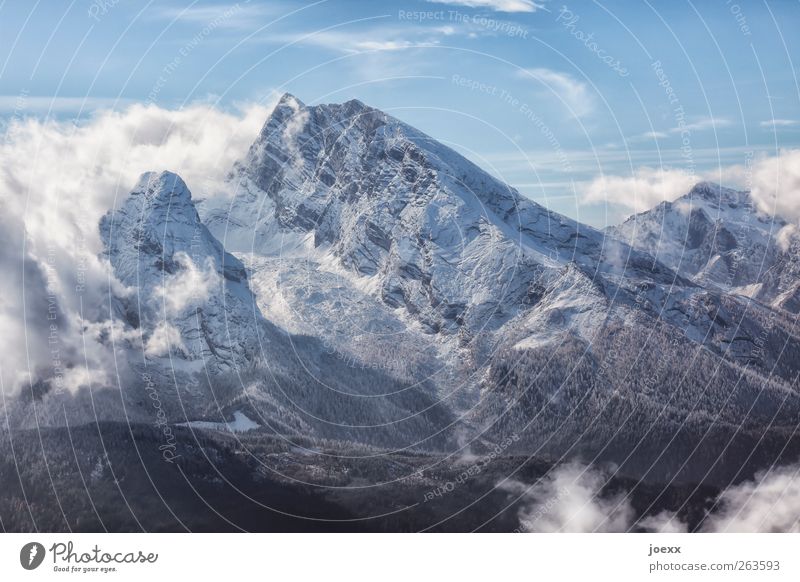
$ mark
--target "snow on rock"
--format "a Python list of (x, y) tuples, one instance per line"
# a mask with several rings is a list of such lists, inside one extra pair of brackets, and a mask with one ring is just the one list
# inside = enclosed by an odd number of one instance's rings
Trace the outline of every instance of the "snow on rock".
[(236, 433), (246, 432), (252, 430), (258, 429), (261, 425), (251, 419), (241, 411), (236, 410), (233, 414), (234, 417), (232, 421), (223, 422), (201, 421), (191, 421), (183, 423), (179, 423), (178, 426), (183, 426), (200, 429), (222, 431)]
[[(604, 234), (539, 206), (427, 135), (386, 114), (355, 100), (340, 104), (307, 106), (288, 93), (282, 98), (245, 159), (237, 163), (232, 174), (231, 196), (202, 202), (201, 213), (206, 224), (228, 249), (246, 255), (279, 257), (287, 262), (307, 259), (336, 272), (353, 287), (369, 293), (391, 309), (404, 312), (400, 318), (424, 332), (462, 340), (480, 333), (492, 333), (530, 307), (540, 290), (572, 262), (594, 279), (652, 279), (667, 284), (676, 281), (676, 275), (644, 254), (616, 241), (607, 242)], [(285, 312), (273, 299), (259, 299)]]
[(256, 327), (261, 319), (248, 286), (246, 272), (240, 260), (229, 254), (200, 221), (188, 188), (180, 177), (170, 172), (144, 174), (126, 199), (100, 221), (100, 231), (106, 248), (105, 253), (117, 277), (127, 289), (117, 293), (113, 300), (115, 312), (127, 326), (140, 331), (145, 355), (150, 359), (168, 358), (181, 367), (180, 361), (203, 363), (210, 372), (229, 371), (248, 364), (258, 347)]
[(782, 218), (766, 215), (759, 211), (748, 192), (734, 190), (707, 182), (700, 182), (691, 191), (673, 202), (663, 202), (651, 210), (632, 216), (622, 224), (608, 229), (609, 234), (643, 251), (653, 254), (659, 261), (700, 283), (795, 311), (800, 297), (798, 286), (800, 282), (800, 245), (791, 227)]

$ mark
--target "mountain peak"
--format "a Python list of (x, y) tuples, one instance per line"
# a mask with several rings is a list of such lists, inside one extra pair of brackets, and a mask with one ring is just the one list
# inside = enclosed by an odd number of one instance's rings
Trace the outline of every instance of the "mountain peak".
[(286, 91), (281, 97), (277, 103), (276, 108), (283, 107), (289, 107), (295, 110), (306, 107), (302, 101), (292, 94)]
[[(172, 353), (187, 360), (204, 360), (212, 371), (222, 371), (249, 364), (257, 342), (255, 327), (259, 320), (242, 263), (227, 252), (200, 221), (188, 188), (179, 176), (171, 172), (148, 172), (142, 175), (128, 197), (115, 209), (102, 218), (99, 226), (107, 257), (116, 277), (125, 287), (136, 290), (135, 294), (114, 297), (113, 304), (119, 319), (142, 331), (145, 355), (156, 359)], [(238, 324), (229, 329), (231, 322)]]
[(147, 203), (152, 203), (157, 201), (173, 204), (178, 201), (183, 202), (191, 202), (191, 194), (186, 184), (180, 176), (170, 171), (154, 172), (150, 171), (142, 174), (131, 192), (131, 197), (143, 197)]
[(749, 197), (749, 193), (745, 191), (740, 191), (725, 187), (713, 182), (707, 181), (701, 181), (694, 185), (692, 188), (682, 199), (701, 199), (717, 205), (727, 204), (728, 206), (735, 207), (745, 202)]

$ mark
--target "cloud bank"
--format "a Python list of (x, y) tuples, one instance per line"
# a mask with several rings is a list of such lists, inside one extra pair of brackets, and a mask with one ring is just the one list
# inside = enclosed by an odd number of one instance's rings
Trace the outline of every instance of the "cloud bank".
[(602, 498), (598, 495), (606, 478), (602, 472), (574, 464), (568, 464), (556, 468), (544, 479), (529, 489), (524, 484), (517, 482), (506, 482), (502, 488), (513, 493), (521, 494), (531, 502), (522, 508), (519, 515), (521, 530), (527, 532), (549, 533), (564, 532), (622, 532), (627, 530), (634, 517), (633, 507), (616, 497)]
[(543, 8), (542, 4), (529, 0), (427, 0), (430, 2), (440, 4), (448, 4), (458, 6), (463, 6), (473, 8), (485, 8), (500, 12), (517, 13), (531, 13)]
[(754, 164), (752, 172), (752, 195), (761, 210), (769, 214), (776, 214), (795, 222), (800, 221), (800, 150), (783, 150), (778, 156), (763, 158), (759, 160)]
[[(690, 527), (673, 512), (665, 511), (636, 520), (636, 513), (627, 494), (620, 492), (610, 495), (603, 491), (609, 476), (607, 471), (572, 463), (555, 468), (544, 478), (531, 487), (517, 481), (506, 481), (497, 486), (524, 501), (518, 515), (520, 532), (570, 532), (574, 533), (639, 531), (666, 533), (679, 533), (688, 531)], [(700, 531), (712, 533), (731, 532), (800, 532), (800, 466), (788, 466), (759, 473), (754, 478), (727, 489), (718, 496), (711, 511), (701, 525)]]
[(724, 186), (749, 190), (758, 209), (768, 215), (776, 215), (795, 223), (800, 222), (800, 149), (787, 149), (774, 156), (763, 156), (757, 159), (748, 167), (741, 165), (728, 166), (712, 172), (693, 174), (681, 169), (641, 166), (628, 175), (600, 175), (583, 187), (581, 199), (583, 204), (615, 204), (631, 213), (643, 212), (663, 201), (672, 201), (688, 193), (692, 186), (702, 180), (719, 181), (721, 176), (727, 181)]
[[(0, 358), (0, 382), (7, 393), (43, 378), (69, 391), (93, 381), (104, 382), (113, 360), (107, 335), (119, 331), (109, 322), (106, 298), (110, 285), (119, 293), (124, 291), (100, 256), (102, 249), (98, 228), (99, 218), (122, 201), (141, 173), (154, 170), (173, 170), (184, 178), (196, 199), (217, 194), (224, 188), (224, 180), (234, 161), (245, 154), (275, 103), (267, 105), (249, 105), (228, 113), (206, 104), (191, 105), (179, 110), (168, 110), (155, 106), (134, 105), (121, 112), (100, 112), (86, 124), (28, 119), (11, 120), (0, 143), (0, 266), (4, 275), (0, 280), (0, 322), (5, 333)], [(190, 283), (196, 292), (203, 287), (194, 280), (170, 282), (183, 290)], [(201, 265), (190, 274), (200, 276), (208, 270)]]
[(605, 203), (622, 205), (626, 210), (637, 213), (647, 210), (666, 200), (673, 200), (687, 193), (695, 183), (699, 181), (698, 177), (680, 169), (640, 167), (631, 175), (627, 176), (604, 175), (595, 178), (584, 191), (583, 202), (587, 204), (596, 203)]

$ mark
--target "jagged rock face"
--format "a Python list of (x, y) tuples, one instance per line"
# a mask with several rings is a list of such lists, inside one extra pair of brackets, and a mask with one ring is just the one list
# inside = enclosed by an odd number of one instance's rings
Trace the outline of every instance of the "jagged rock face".
[(107, 257), (118, 280), (129, 289), (114, 298), (114, 309), (128, 327), (139, 330), (145, 355), (150, 359), (171, 358), (173, 362), (184, 362), (186, 369), (226, 371), (249, 365), (256, 353), (259, 315), (247, 283), (246, 271), (239, 260), (226, 252), (200, 220), (187, 187), (181, 178), (170, 172), (144, 174), (129, 195), (116, 210), (110, 212), (101, 220), (100, 229)]
[[(800, 345), (786, 319), (708, 284), (740, 246), (738, 230), (715, 220), (713, 190), (697, 188), (698, 207), (684, 216), (664, 205), (659, 210), (684, 227), (682, 240), (697, 258), (708, 252), (721, 258), (711, 265), (698, 259), (684, 278), (649, 254), (536, 205), (431, 138), (388, 115), (357, 102), (307, 107), (288, 94), (281, 100), (248, 153), (231, 174), (231, 197), (204, 201), (199, 210), (210, 230), (245, 262), (263, 315), (291, 332), (320, 339), (327, 353), (353, 368), (352, 380), (362, 379), (364, 369), (375, 369), (420, 391), (400, 408), (409, 409), (434, 397), (461, 420), (464, 436), (497, 442), (521, 434), (521, 455), (550, 442), (547, 454), (562, 455), (580, 440), (580, 451), (589, 456), (602, 453), (619, 463), (631, 452), (615, 441), (634, 444), (654, 432), (662, 442), (683, 427), (690, 436), (681, 439), (672, 458), (688, 458), (701, 435), (722, 415), (726, 423), (708, 454), (718, 454), (736, 428), (732, 419), (748, 417), (747, 444), (759, 441), (759, 428), (780, 417), (771, 447), (800, 407), (792, 387)], [(676, 373), (690, 363), (693, 371), (674, 391)], [(725, 377), (706, 390), (713, 367), (725, 370)], [(778, 360), (762, 345), (781, 345), (788, 357)], [(744, 203), (737, 194), (725, 202), (732, 210)], [(692, 465), (692, 471), (705, 471), (706, 458)], [(743, 390), (729, 392), (738, 376)], [(659, 464), (659, 470), (674, 471), (676, 467)], [(647, 462), (632, 471), (647, 471)], [(629, 412), (636, 424), (625, 424)]]
[(233, 171), (234, 199), (204, 203), (201, 209), (207, 225), (230, 250), (267, 255), (292, 255), (294, 241), (300, 240), (316, 249), (316, 257), (331, 256), (391, 308), (403, 308), (429, 333), (495, 329), (535, 301), (537, 291), (556, 278), (567, 263), (574, 262), (592, 279), (621, 274), (626, 270), (665, 282), (674, 282), (674, 274), (643, 255), (617, 243), (608, 246), (602, 233), (547, 210), (492, 177), (455, 152), (417, 130), (384, 113), (353, 100), (340, 105), (305, 106), (292, 96), (284, 95), (245, 158)]
[(744, 295), (796, 312), (800, 264), (790, 247), (798, 242), (786, 230), (791, 228), (783, 219), (766, 215), (758, 210), (748, 192), (734, 190), (702, 181), (687, 194), (672, 202), (664, 202), (651, 210), (632, 216), (622, 224), (608, 229), (609, 234), (641, 250), (652, 254), (661, 262), (701, 284)]

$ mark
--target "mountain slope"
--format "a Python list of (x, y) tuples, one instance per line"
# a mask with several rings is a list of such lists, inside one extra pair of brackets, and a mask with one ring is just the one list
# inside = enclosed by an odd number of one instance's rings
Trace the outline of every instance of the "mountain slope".
[[(203, 201), (199, 215), (186, 185), (174, 173), (148, 174), (100, 225), (106, 256), (122, 288), (111, 289), (111, 308), (117, 324), (109, 341), (126, 347), (132, 376), (121, 381), (124, 418), (186, 425), (192, 430), (212, 432), (233, 419), (247, 417), (248, 436), (273, 435), (296, 447), (308, 442), (347, 441), (374, 455), (376, 449), (442, 451), (470, 457), (500, 448), (508, 454), (609, 460), (637, 478), (723, 481), (800, 451), (794, 430), (800, 403), (797, 387), (800, 343), (789, 315), (729, 293), (720, 285), (682, 277), (646, 253), (540, 207), (417, 130), (358, 102), (309, 107), (286, 95), (244, 160), (233, 168), (230, 197)], [(63, 423), (65, 408), (96, 411), (94, 394), (53, 398), (31, 394), (34, 415), (20, 424)], [(733, 452), (743, 463), (726, 462), (709, 472), (709, 465)]]
[(213, 373), (233, 371), (252, 362), (258, 349), (256, 328), (262, 320), (248, 286), (245, 269), (240, 261), (225, 251), (200, 220), (187, 187), (181, 178), (170, 172), (144, 174), (120, 207), (101, 219), (100, 229), (107, 256), (117, 278), (132, 291), (116, 298), (116, 308), (126, 323), (140, 332), (146, 357), (150, 359), (169, 358), (173, 367), (184, 362), (187, 369), (207, 369)]
[[(114, 274), (128, 289), (114, 298), (114, 307), (127, 328), (137, 330), (145, 360), (134, 368), (142, 375), (160, 391), (162, 405), (180, 419), (221, 421), (246, 411), (271, 432), (333, 438), (398, 447), (443, 445), (450, 420), (448, 413), (419, 386), (406, 386), (374, 369), (361, 370), (355, 378), (348, 363), (340, 360), (313, 337), (287, 333), (262, 317), (251, 290), (241, 261), (228, 253), (199, 220), (189, 189), (177, 175), (167, 172), (145, 174), (122, 205), (102, 219), (100, 229)], [(121, 334), (136, 339), (136, 333)]]
[(523, 197), (458, 154), (415, 129), (358, 101), (308, 107), (289, 94), (283, 97), (245, 158), (233, 171), (234, 198), (202, 204), (203, 220), (229, 250), (273, 256), (312, 255), (322, 263), (332, 262), (391, 308), (403, 308), (427, 333), (473, 333), (482, 329), (496, 329), (534, 300), (537, 288), (547, 284), (570, 261), (576, 264), (590, 277), (622, 277), (629, 271), (670, 284), (675, 274), (616, 242), (610, 248), (600, 232), (552, 212)]
[[(790, 435), (800, 404), (794, 382), (800, 357), (800, 342), (789, 318), (742, 299), (699, 274), (703, 266), (680, 275), (647, 252), (542, 208), (421, 132), (358, 101), (310, 107), (285, 94), (245, 158), (232, 169), (230, 197), (202, 201), (199, 212), (210, 229), (246, 264), (262, 314), (289, 330), (321, 339), (330, 352), (357, 369), (380, 369), (392, 377), (420, 385), (464, 418), (459, 443), (476, 449), (512, 439), (519, 453), (598, 455), (635, 474), (703, 479), (710, 459), (727, 448), (760, 447), (747, 471), (778, 450), (797, 451), (797, 442)], [(740, 468), (729, 464), (709, 478), (726, 479)], [(696, 246), (714, 246), (704, 229)], [(698, 441), (703, 442), (702, 455), (693, 454)], [(666, 443), (671, 443), (667, 457), (659, 454)]]
[(748, 192), (734, 190), (703, 181), (693, 187), (691, 191), (673, 202), (663, 202), (651, 210), (632, 216), (622, 224), (608, 229), (609, 234), (643, 251), (653, 254), (658, 260), (700, 284), (751, 297), (795, 313), (800, 309), (800, 260), (797, 252), (800, 248), (792, 226), (779, 217), (767, 216), (758, 210)]

